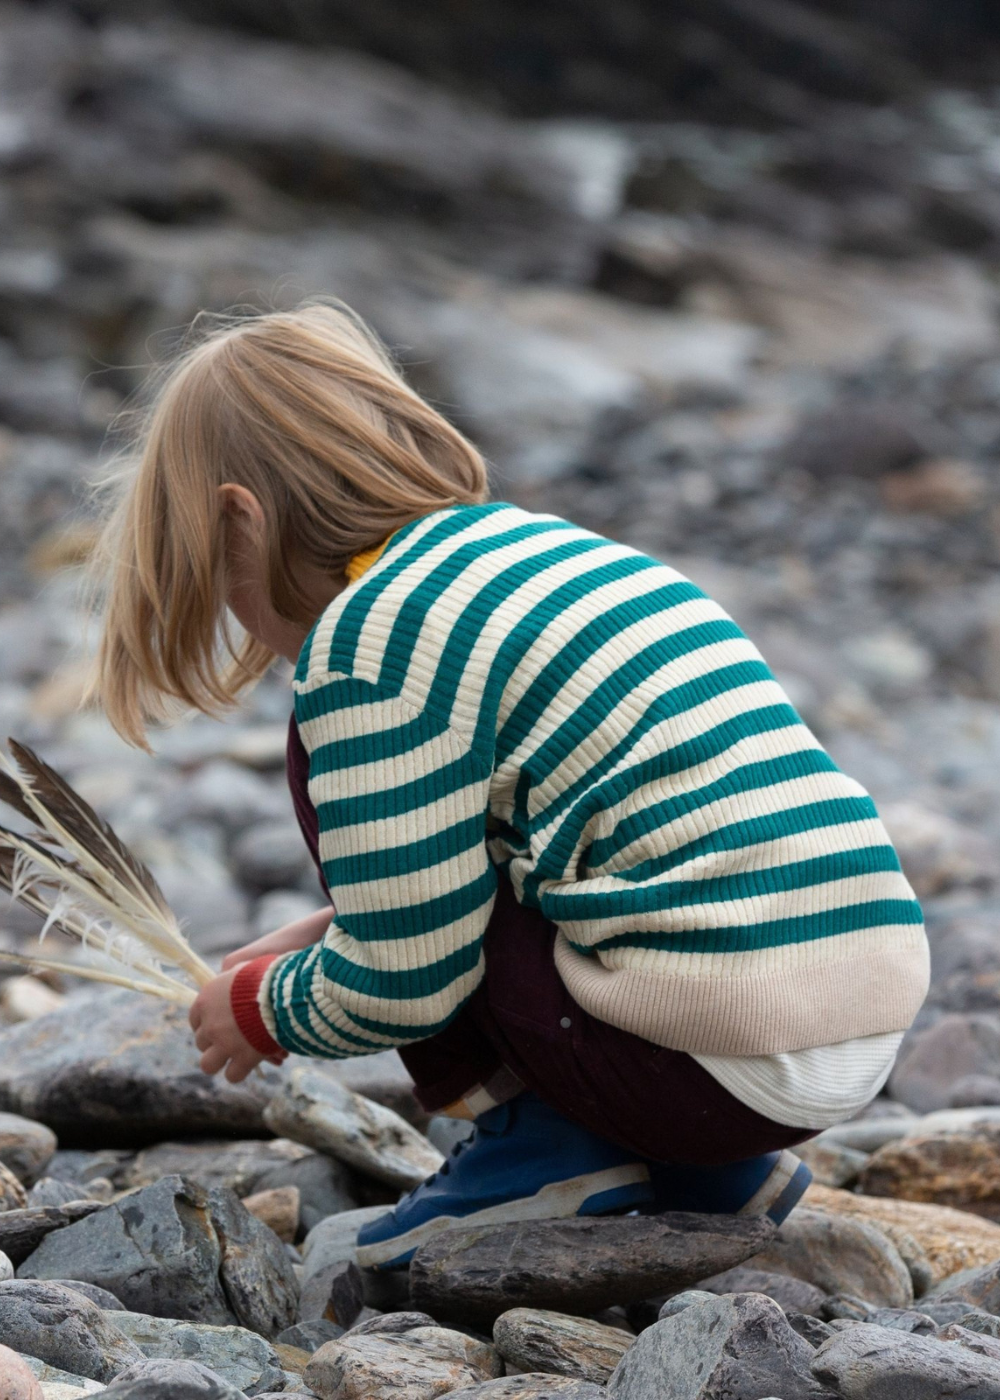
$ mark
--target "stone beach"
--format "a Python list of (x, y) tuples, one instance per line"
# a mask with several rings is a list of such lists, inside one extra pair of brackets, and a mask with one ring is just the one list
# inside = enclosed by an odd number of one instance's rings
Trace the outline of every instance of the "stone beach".
[[(456, 1229), (423, 1246), (409, 1269), (381, 1276), (356, 1265), (355, 1232), (441, 1164), (466, 1127), (422, 1111), (395, 1052), (343, 1063), (290, 1058), (235, 1085), (202, 1076), (184, 1012), (134, 994), (0, 964), (0, 1400), (278, 1400), (891, 1400), (1000, 1399), (1000, 49), (973, 15), (914, 2), (904, 18), (853, 3), (639, 3), (618, 15), (584, 2), (575, 18), (514, 5), (507, 35), (496, 4), (470, 8), (463, 44), (445, 7), (331, 5), (99, 0), (40, 6), (8, 0), (0, 20), (0, 729), (43, 753), (150, 863), (195, 946), (209, 960), (322, 905), (282, 776), (291, 668), (282, 662), (222, 721), (198, 716), (153, 733), (154, 756), (126, 747), (97, 713), (79, 708), (88, 649), (80, 570), (94, 539), (88, 483), (115, 445), (108, 425), (199, 309), (291, 304), (308, 291), (339, 294), (374, 323), (422, 391), (483, 447), (498, 498), (561, 515), (667, 560), (712, 594), (750, 635), (832, 757), (872, 793), (924, 907), (932, 951), (932, 988), (882, 1093), (860, 1116), (802, 1145), (815, 1182), (785, 1223), (683, 1213)], [(0, 951), (32, 952), (40, 921), (1, 905)]]

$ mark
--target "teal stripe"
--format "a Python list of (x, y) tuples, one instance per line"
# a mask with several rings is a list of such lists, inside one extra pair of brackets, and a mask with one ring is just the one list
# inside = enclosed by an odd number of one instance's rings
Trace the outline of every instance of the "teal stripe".
[(325, 877), (331, 889), (370, 882), (388, 880), (424, 869), (431, 869), (485, 843), (484, 817), (477, 815), (454, 823), (427, 837), (410, 843), (361, 852), (356, 852), (322, 862)]
[(401, 724), (328, 741), (317, 746), (310, 755), (310, 778), (362, 765), (386, 762), (406, 756), (425, 743), (439, 737), (448, 731), (448, 724), (443, 720), (425, 712)]
[[(580, 799), (593, 791), (595, 784), (623, 759), (646, 733), (665, 721), (738, 688), (775, 679), (763, 661), (746, 661), (719, 668), (695, 679), (659, 693), (647, 706), (644, 713), (617, 742), (606, 747), (600, 759), (531, 818), (530, 829), (537, 830), (547, 825)], [(559, 744), (545, 744), (526, 761), (525, 768), (530, 772), (533, 785), (541, 783), (571, 753), (591, 737), (599, 721), (589, 727), (579, 718), (585, 709), (589, 715), (590, 706), (577, 711), (573, 719), (559, 728)], [(528, 826), (528, 817), (526, 811), (517, 813), (521, 822)]]
[[(315, 804), (321, 832), (330, 831), (343, 826), (375, 821), (392, 820), (429, 805), (445, 795), (459, 792), (475, 784), (487, 784), (490, 772), (477, 754), (470, 752), (439, 768), (410, 781), (378, 791), (334, 798)], [(482, 805), (484, 816), (486, 808), (486, 795), (484, 790)]]
[(471, 997), (472, 991), (445, 1016), (436, 1022), (411, 1025), (400, 1022), (374, 1020), (359, 1015), (351, 1011), (344, 1013), (362, 1029), (388, 1037), (395, 1037), (400, 1044), (424, 1039), (445, 1029), (455, 1018)]
[(571, 941), (571, 945), (580, 953), (591, 956), (597, 952), (627, 946), (666, 952), (727, 954), (756, 951), (785, 944), (795, 944), (867, 929), (897, 925), (920, 925), (924, 921), (918, 901), (883, 899), (854, 904), (795, 918), (727, 927), (701, 927), (673, 932), (661, 931), (621, 934), (590, 946)]
[(636, 882), (654, 877), (709, 852), (734, 851), (814, 830), (831, 830), (837, 827), (877, 819), (877, 811), (871, 799), (851, 797), (807, 804), (720, 827), (657, 857), (651, 858), (622, 872), (613, 872), (621, 878)]
[(541, 900), (548, 917), (561, 922), (618, 918), (661, 911), (668, 912), (687, 906), (715, 904), (763, 897), (805, 889), (831, 882), (888, 871), (899, 872), (899, 862), (893, 847), (869, 846), (826, 854), (805, 860), (701, 879), (662, 882), (637, 888), (630, 882), (624, 887), (587, 893), (563, 893), (558, 886), (548, 889)]
[(572, 813), (567, 817), (538, 857), (539, 872), (546, 878), (562, 878), (573, 853), (578, 834), (595, 815), (620, 805), (630, 793), (652, 780), (676, 775), (711, 760), (715, 760), (736, 744), (774, 731), (803, 723), (796, 712), (789, 704), (778, 704), (744, 712), (635, 765), (624, 768), (590, 787), (578, 799)]
[(496, 890), (496, 876), (484, 845), (482, 852), (485, 869), (472, 881), (426, 901), (394, 908), (386, 907), (373, 911), (353, 912), (338, 909), (337, 922), (339, 927), (358, 943), (379, 942), (394, 942), (426, 934), (471, 915), (490, 900)]
[[(501, 763), (523, 744), (532, 730), (566, 686), (601, 647), (632, 623), (646, 619), (684, 603), (706, 598), (701, 590), (688, 581), (679, 581), (611, 607), (577, 633), (570, 644), (548, 660), (517, 703), (496, 737), (497, 760)], [(663, 665), (710, 642), (732, 638), (745, 639), (744, 635), (731, 619), (715, 619), (700, 628), (723, 625), (724, 630), (713, 636), (693, 626), (665, 636), (627, 659), (605, 686), (617, 684), (619, 700), (630, 687)], [(634, 665), (643, 668), (643, 657), (647, 665), (626, 682), (624, 669)], [(657, 664), (649, 664), (658, 656)]]
[(349, 992), (378, 999), (402, 1001), (434, 996), (477, 966), (481, 951), (481, 939), (476, 939), (436, 961), (413, 969), (381, 970), (353, 963), (332, 949), (324, 946), (321, 951), (323, 973), (327, 980)]
[[(311, 1013), (333, 1034), (359, 1047), (357, 1054), (367, 1054), (384, 1047), (370, 1040), (341, 1030), (322, 1014), (311, 998), (310, 991), (312, 981), (311, 970), (316, 960), (317, 948), (307, 948), (289, 959), (290, 966), (282, 966), (281, 973), (272, 984), (272, 1009), (276, 1023), (277, 1041), (294, 1053), (331, 1058), (343, 1058), (349, 1056), (351, 1052), (329, 1044), (312, 1029), (309, 1017)], [(291, 980), (290, 1008), (279, 1004), (279, 997), (285, 996), (285, 984)]]
[(805, 749), (762, 761), (743, 764), (700, 788), (654, 802), (619, 822), (608, 836), (594, 841), (582, 852), (582, 864), (593, 871), (643, 836), (673, 823), (712, 803), (750, 792), (765, 790), (770, 787), (807, 776), (840, 772), (832, 759), (823, 749)]
[(444, 593), (466, 569), (490, 554), (514, 544), (529, 542), (548, 533), (573, 531), (577, 528), (564, 521), (531, 521), (501, 531), (486, 538), (457, 545), (449, 555), (414, 585), (398, 608), (385, 649), (380, 678), (391, 687), (403, 685), (409, 672), (412, 655), (427, 615)]

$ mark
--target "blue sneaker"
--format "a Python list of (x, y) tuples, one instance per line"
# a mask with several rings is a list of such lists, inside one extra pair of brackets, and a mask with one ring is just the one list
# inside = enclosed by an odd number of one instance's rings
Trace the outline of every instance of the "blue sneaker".
[(608, 1214), (630, 1210), (653, 1199), (648, 1162), (564, 1118), (530, 1090), (477, 1116), (472, 1135), (456, 1145), (440, 1169), (406, 1196), (387, 1214), (362, 1226), (358, 1233), (357, 1263), (364, 1268), (389, 1269), (407, 1265), (418, 1248), (442, 1231), (461, 1225), (501, 1224), (525, 1220)]
[(736, 1215), (767, 1216), (779, 1225), (798, 1202), (812, 1179), (812, 1172), (792, 1151), (784, 1150), (717, 1166), (704, 1166), (650, 1163), (650, 1177), (654, 1194), (654, 1202), (641, 1208), (642, 1213), (654, 1214), (673, 1210)]

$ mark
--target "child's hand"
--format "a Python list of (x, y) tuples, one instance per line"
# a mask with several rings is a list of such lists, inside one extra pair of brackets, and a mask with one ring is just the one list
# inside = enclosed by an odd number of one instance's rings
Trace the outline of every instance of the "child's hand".
[(202, 988), (189, 1013), (189, 1022), (195, 1033), (195, 1044), (202, 1053), (200, 1067), (205, 1074), (213, 1075), (225, 1066), (225, 1078), (234, 1083), (240, 1082), (265, 1059), (273, 1063), (280, 1063), (278, 1057), (269, 1057), (252, 1048), (239, 1029), (231, 1009), (230, 996), (237, 969), (233, 969), (216, 977)]
[(284, 926), (228, 954), (222, 962), (222, 971), (226, 972), (236, 968), (240, 964), (263, 955), (299, 950), (315, 943), (322, 937), (334, 916), (333, 907), (328, 907)]

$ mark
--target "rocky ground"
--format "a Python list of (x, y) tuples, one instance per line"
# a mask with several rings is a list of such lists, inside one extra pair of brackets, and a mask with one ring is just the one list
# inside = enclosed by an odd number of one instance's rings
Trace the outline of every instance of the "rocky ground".
[[(873, 792), (925, 907), (935, 963), (932, 991), (885, 1091), (864, 1116), (805, 1148), (818, 1184), (776, 1235), (757, 1222), (673, 1216), (456, 1233), (421, 1252), (408, 1275), (364, 1275), (353, 1262), (354, 1230), (438, 1164), (455, 1126), (421, 1117), (397, 1058), (269, 1069), (237, 1089), (201, 1078), (182, 1016), (130, 996), (12, 974), (0, 982), (0, 1233), (0, 1397), (228, 1397), (289, 1392), (327, 1397), (454, 1396), (716, 1400), (1000, 1396), (1000, 89), (974, 5), (950, 9), (939, 41), (899, 23), (901, 6), (680, 3), (648, 43), (639, 3), (615, 29), (606, 6), (561, 41), (527, 8), (519, 47), (478, 15), (476, 40), (491, 62), (471, 61), (436, 9), (321, 5), (0, 3), (0, 731), (37, 746), (151, 862), (197, 945), (210, 959), (320, 903), (282, 779), (289, 675), (279, 667), (226, 723), (198, 718), (157, 735), (155, 759), (125, 748), (98, 716), (77, 709), (88, 645), (76, 571), (93, 535), (85, 484), (108, 458), (107, 424), (200, 308), (287, 304), (308, 291), (336, 292), (369, 316), (427, 394), (475, 437), (491, 459), (497, 496), (560, 513), (669, 560), (718, 598), (753, 637), (824, 744)], [(14, 909), (0, 919), (0, 947), (30, 950), (37, 928)]]

